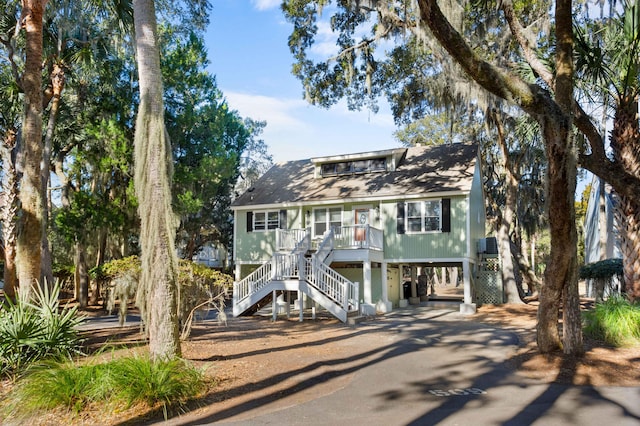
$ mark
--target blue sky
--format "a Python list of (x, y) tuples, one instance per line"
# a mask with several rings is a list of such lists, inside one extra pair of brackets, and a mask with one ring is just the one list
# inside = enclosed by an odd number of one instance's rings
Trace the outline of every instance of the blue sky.
[[(359, 152), (392, 148), (399, 146), (392, 133), (396, 130), (390, 110), (382, 99), (380, 111), (376, 114), (365, 111), (357, 112), (349, 111), (345, 103), (341, 103), (328, 110), (308, 104), (302, 97), (302, 85), (290, 72), (293, 58), (288, 49), (287, 41), (292, 26), (286, 22), (280, 9), (281, 0), (211, 0), (212, 8), (210, 23), (206, 36), (206, 41), (210, 62), (209, 71), (216, 76), (218, 86), (225, 96), (231, 108), (237, 110), (241, 116), (266, 121), (267, 126), (262, 136), (276, 162), (294, 160), (320, 156)], [(318, 43), (318, 54), (328, 57), (331, 46), (325, 43)]]
[[(281, 0), (211, 0), (212, 8), (210, 23), (206, 36), (206, 43), (211, 64), (208, 70), (216, 76), (218, 86), (224, 94), (231, 108), (237, 110), (241, 116), (266, 121), (267, 125), (262, 137), (268, 145), (275, 162), (296, 160), (314, 157), (394, 148), (399, 146), (392, 133), (397, 129), (385, 100), (380, 100), (380, 112), (375, 114), (365, 110), (359, 112), (349, 111), (344, 101), (328, 110), (308, 104), (302, 97), (302, 85), (290, 72), (293, 59), (286, 43), (292, 26), (286, 22), (280, 9)], [(335, 52), (335, 46), (329, 38), (321, 38), (328, 33), (321, 27), (319, 32), (321, 36), (315, 48), (319, 57), (328, 58)], [(580, 198), (582, 189), (592, 179), (589, 174), (579, 182), (576, 196)]]

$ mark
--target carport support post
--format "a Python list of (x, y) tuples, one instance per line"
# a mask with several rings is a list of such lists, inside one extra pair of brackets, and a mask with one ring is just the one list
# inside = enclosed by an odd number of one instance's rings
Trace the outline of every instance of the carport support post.
[(392, 311), (392, 304), (389, 300), (388, 295), (388, 277), (387, 262), (381, 262), (381, 285), (382, 301), (384, 306), (383, 311), (385, 313)]
[(299, 322), (303, 322), (303, 312), (304, 304), (303, 295), (302, 291), (298, 290), (299, 311)]
[(277, 319), (278, 310), (277, 299), (277, 294), (276, 290), (273, 290), (272, 293), (272, 319), (274, 323)]
[(476, 312), (476, 305), (473, 301), (471, 287), (471, 272), (470, 263), (468, 259), (464, 259), (462, 263), (463, 274), (464, 296), (464, 303), (460, 305), (460, 312), (464, 314), (472, 314)]
[(366, 260), (363, 264), (363, 276), (364, 282), (363, 293), (364, 303), (368, 304), (372, 304), (372, 294), (371, 271), (371, 262)]
[(290, 318), (291, 310), (291, 291), (287, 291), (285, 294), (286, 306), (286, 314), (288, 320)]
[(409, 302), (410, 304), (414, 305), (418, 305), (420, 304), (420, 300), (418, 296), (417, 295), (417, 267), (413, 265), (411, 267), (411, 284), (410, 282), (411, 296)]

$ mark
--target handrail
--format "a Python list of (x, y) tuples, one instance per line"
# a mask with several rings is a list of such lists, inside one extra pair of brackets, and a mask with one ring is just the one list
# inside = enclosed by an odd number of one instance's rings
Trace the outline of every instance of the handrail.
[(270, 261), (266, 262), (242, 280), (234, 283), (234, 302), (236, 303), (246, 298), (255, 293), (268, 284), (271, 280), (281, 280), (299, 277), (298, 256), (294, 254), (284, 254), (276, 253)]
[(273, 262), (271, 261), (266, 262), (257, 269), (240, 281), (234, 283), (233, 295), (234, 301), (234, 305), (253, 294), (266, 285), (271, 281), (273, 274)]
[(324, 233), (322, 241), (318, 245), (317, 249), (313, 256), (320, 262), (324, 262), (327, 258), (333, 249), (334, 243), (334, 234), (333, 229), (329, 229)]
[(359, 289), (357, 284), (352, 282), (319, 260), (314, 258), (305, 258), (305, 277), (308, 282), (347, 312), (358, 310), (358, 295)]
[(276, 251), (295, 251), (304, 248), (307, 237), (309, 240), (309, 247), (310, 245), (310, 229), (276, 229)]
[(338, 306), (345, 312), (355, 311), (359, 310), (358, 293), (360, 284), (352, 282), (328, 266), (325, 262), (333, 248), (334, 242), (334, 234), (333, 230), (326, 232), (323, 239), (320, 243), (317, 252), (313, 254), (311, 258), (305, 258), (306, 253), (310, 246), (310, 230), (284, 230), (276, 234), (278, 242), (284, 246), (289, 245), (292, 235), (300, 236), (291, 253), (274, 253), (272, 258), (243, 279), (234, 283), (233, 301), (234, 307), (261, 290), (272, 281), (282, 281), (292, 279), (304, 280)]
[(311, 232), (310, 228), (299, 230), (304, 232), (303, 235), (295, 245), (291, 253), (299, 254), (303, 254), (310, 250), (311, 246)]
[(339, 229), (335, 236), (334, 248), (339, 249), (359, 248), (381, 250), (383, 249), (383, 231), (366, 224), (367, 225), (358, 225), (342, 226), (335, 229)]

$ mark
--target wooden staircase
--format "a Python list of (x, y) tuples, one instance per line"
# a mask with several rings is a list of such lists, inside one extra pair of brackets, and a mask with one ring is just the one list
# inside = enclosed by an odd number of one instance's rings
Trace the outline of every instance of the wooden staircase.
[[(316, 250), (312, 251), (309, 229), (301, 235), (300, 230), (296, 230), (298, 239), (293, 246), (292, 252), (279, 252), (274, 254), (272, 258), (242, 280), (234, 283), (233, 296), (233, 316), (248, 315), (254, 313), (257, 306), (264, 306), (267, 299), (273, 297), (273, 292), (295, 291), (302, 292), (343, 322), (347, 322), (348, 315), (353, 312), (357, 312), (359, 308), (358, 296), (359, 284), (352, 282), (332, 269), (329, 265), (333, 248), (333, 232), (329, 231), (324, 235)], [(278, 246), (291, 247), (291, 242), (284, 237), (280, 238), (290, 244), (283, 243)]]

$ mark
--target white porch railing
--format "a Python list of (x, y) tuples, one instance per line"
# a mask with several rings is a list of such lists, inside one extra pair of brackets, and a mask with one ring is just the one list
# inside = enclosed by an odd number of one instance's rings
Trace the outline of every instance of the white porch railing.
[(332, 228), (323, 234), (323, 238), (318, 244), (317, 249), (313, 256), (317, 261), (321, 262), (325, 262), (325, 261), (334, 247), (334, 233)]
[[(342, 236), (351, 235), (353, 240), (361, 244), (360, 235), (355, 231), (362, 230), (366, 244), (358, 245), (352, 243), (345, 246), (352, 248), (370, 247), (379, 234), (379, 246), (382, 247), (382, 231), (366, 226), (356, 227), (343, 227), (327, 231), (322, 240), (318, 242), (317, 251), (309, 258), (304, 258), (311, 245), (310, 229), (276, 230), (276, 245), (279, 252), (275, 253), (272, 258), (239, 282), (234, 283), (233, 301), (234, 305), (234, 315), (238, 315), (256, 301), (251, 298), (267, 291), (270, 283), (276, 281), (299, 280), (308, 282), (308, 291), (320, 300), (327, 299), (322, 305), (343, 321), (346, 321), (347, 312), (357, 311), (359, 307), (359, 284), (352, 282), (331, 268), (325, 263), (334, 247), (337, 241), (335, 232), (340, 232)], [(237, 306), (239, 310), (237, 314), (235, 310)]]
[(334, 238), (334, 248), (338, 249), (361, 248), (379, 250), (383, 250), (383, 231), (368, 225), (354, 225), (352, 226), (345, 226), (337, 227), (333, 230), (335, 235)]
[(359, 289), (357, 284), (350, 281), (322, 262), (313, 259), (305, 258), (305, 275), (306, 281), (322, 292), (326, 296), (347, 312), (358, 310), (358, 297)]
[(235, 282), (233, 291), (234, 303), (238, 303), (260, 290), (274, 280), (299, 279), (299, 274), (298, 255), (294, 254), (280, 254), (276, 253), (272, 259), (261, 266), (239, 282)]
[(310, 229), (276, 229), (276, 251), (287, 251), (294, 252), (305, 251), (310, 248)]

